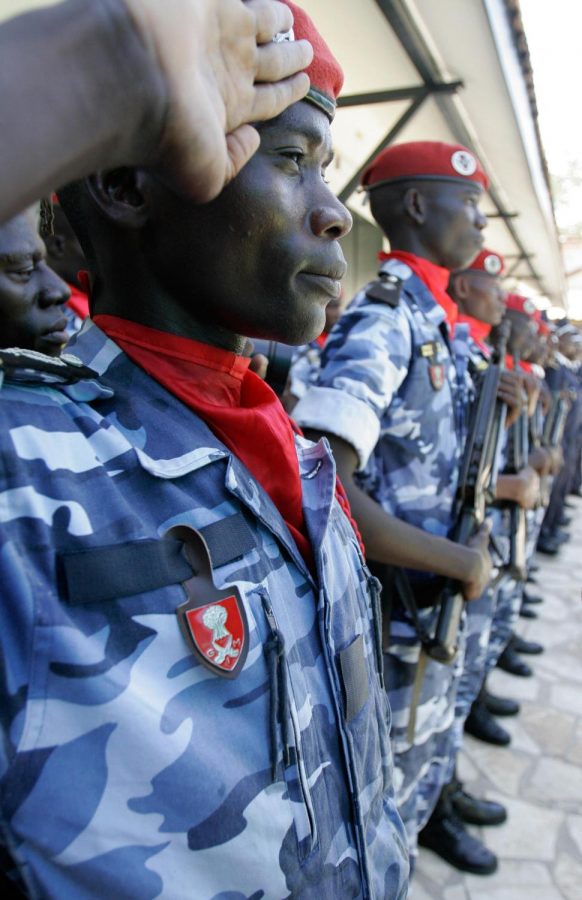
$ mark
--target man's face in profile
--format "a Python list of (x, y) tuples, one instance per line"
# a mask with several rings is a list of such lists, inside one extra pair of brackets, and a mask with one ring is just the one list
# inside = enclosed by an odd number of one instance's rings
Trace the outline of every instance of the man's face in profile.
[[(351, 216), (326, 185), (325, 172), (332, 158), (330, 126), (327, 117), (310, 103), (300, 101), (274, 120), (260, 126), (261, 147), (239, 175), (211, 204), (195, 206), (158, 184), (152, 186), (155, 208), (155, 242), (152, 246), (157, 276), (198, 321), (244, 336), (269, 338), (289, 343), (305, 343), (324, 331), (326, 305), (341, 294), (341, 280), (346, 268), (339, 241), (351, 228)], [(149, 253), (147, 236), (143, 252)]]
[(2, 347), (19, 347), (57, 356), (67, 341), (66, 327), (67, 319), (63, 311), (63, 305), (70, 295), (67, 285), (47, 266), (45, 247), (37, 232), (35, 212), (29, 211), (12, 219), (0, 226), (0, 314), (2, 322), (1, 339)]

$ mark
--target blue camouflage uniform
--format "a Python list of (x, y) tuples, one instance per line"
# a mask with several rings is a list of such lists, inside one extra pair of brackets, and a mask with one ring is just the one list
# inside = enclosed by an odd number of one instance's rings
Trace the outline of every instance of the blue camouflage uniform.
[[(388, 708), (380, 677), (381, 659), (375, 582), (366, 570), (353, 530), (334, 496), (335, 468), (326, 446), (297, 438), (305, 518), (316, 561), (317, 581), (311, 576), (277, 509), (248, 471), (192, 412), (136, 366), (89, 321), (68, 350), (99, 374), (97, 379), (50, 385), (5, 384), (0, 392), (3, 413), (0, 578), (3, 602), (0, 609), (2, 749), (0, 755), (1, 839), (32, 897), (71, 898), (238, 900), (245, 898), (405, 898), (408, 868), (405, 834), (393, 800)], [(213, 589), (238, 590), (248, 627), (248, 654), (238, 677), (226, 679), (200, 664), (181, 633), (175, 609), (185, 602), (183, 555), (176, 563), (180, 572), (158, 577), (148, 557), (175, 525), (202, 533), (211, 551)]]
[(578, 456), (578, 443), (582, 429), (582, 392), (580, 388), (580, 368), (565, 358), (560, 354), (556, 354), (556, 367), (548, 370), (548, 381), (553, 391), (569, 391), (572, 399), (565, 425), (562, 444), (564, 459), (564, 464), (554, 480), (549, 503), (542, 526), (542, 533), (552, 535), (559, 529), (559, 521), (562, 516), (567, 495), (575, 481)]
[[(463, 742), (463, 728), (473, 702), (478, 695), (484, 680), (489, 640), (496, 601), (496, 592), (488, 586), (481, 596), (466, 605), (465, 646), (462, 675), (459, 680), (455, 703), (455, 756), (461, 749)], [(476, 373), (474, 381), (485, 372), (489, 364), (489, 356), (469, 334), (467, 342), (471, 371)], [(502, 526), (502, 511), (487, 509), (487, 516), (492, 522), (492, 532), (496, 537)], [(455, 336), (455, 347), (457, 347), (457, 336)], [(451, 770), (455, 767), (453, 759)]]
[(317, 341), (313, 341), (308, 344), (299, 347), (293, 358), (289, 373), (288, 384), (289, 393), (298, 399), (302, 398), (310, 385), (316, 384), (321, 365), (321, 357), (322, 347)]
[[(400, 283), (400, 299), (396, 306), (369, 298), (364, 288), (333, 328), (323, 350), (320, 377), (294, 409), (294, 416), (300, 425), (332, 433), (349, 443), (359, 455), (358, 484), (388, 513), (434, 534), (447, 537), (452, 529), (461, 450), (465, 435), (465, 410), (469, 385), (466, 353), (453, 354), (449, 343), (444, 312), (422, 281), (403, 262), (389, 258), (380, 269), (381, 276)], [(455, 692), (462, 665), (462, 653), (451, 667), (429, 659), (416, 712), (416, 730), (412, 743), (407, 734), (413, 689), (421, 645), (415, 622), (398, 603), (391, 613), (389, 647), (385, 647), (384, 670), (391, 708), (397, 802), (407, 830), (411, 852), (416, 852), (416, 833), (427, 822), (446, 777), (450, 756)], [(431, 632), (438, 616), (438, 606), (430, 605), (418, 612), (423, 628)], [(426, 573), (409, 572), (411, 583), (430, 591), (434, 578)]]
[[(502, 568), (509, 563), (510, 551), (511, 519), (507, 504), (502, 504), (490, 510), (493, 521), (493, 530), (497, 544), (503, 555), (500, 577), (495, 587), (494, 600), (494, 608), (485, 660), (484, 672), (485, 678), (495, 666), (516, 628), (525, 585)], [(509, 432), (506, 433), (503, 449), (503, 464), (499, 467), (502, 472), (507, 460), (507, 453)]]

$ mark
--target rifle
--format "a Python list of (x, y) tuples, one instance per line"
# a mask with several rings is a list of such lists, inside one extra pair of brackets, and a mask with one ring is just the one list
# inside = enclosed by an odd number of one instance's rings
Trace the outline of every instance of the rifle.
[(544, 446), (551, 448), (557, 448), (562, 442), (563, 434), (570, 406), (570, 401), (561, 392), (557, 392), (553, 397), (551, 406), (544, 423), (543, 435), (542, 439)]
[[(517, 581), (524, 581), (527, 575), (526, 560), (526, 517), (524, 509), (514, 502), (506, 502), (501, 505), (509, 509), (510, 522), (509, 535), (509, 559), (506, 568), (507, 573)], [(521, 410), (519, 417), (509, 430), (507, 461), (505, 470), (506, 474), (517, 474), (527, 465), (529, 453), (529, 432), (527, 408)], [(516, 368), (520, 362), (516, 356)]]
[(539, 448), (543, 445), (544, 425), (544, 419), (541, 400), (542, 399), (538, 398), (533, 415), (529, 421), (529, 435), (531, 446), (535, 448)]
[[(451, 539), (465, 545), (485, 519), (486, 506), (492, 502), (495, 496), (501, 443), (503, 437), (508, 406), (497, 397), (510, 329), (510, 321), (506, 321), (500, 326), (497, 345), (481, 382), (478, 398), (473, 410), (462, 462), (456, 498), (457, 514)], [(426, 648), (428, 655), (442, 663), (449, 663), (455, 658), (458, 647), (458, 633), (464, 602), (460, 583), (452, 579), (447, 579), (441, 596), (440, 609), (434, 636)]]

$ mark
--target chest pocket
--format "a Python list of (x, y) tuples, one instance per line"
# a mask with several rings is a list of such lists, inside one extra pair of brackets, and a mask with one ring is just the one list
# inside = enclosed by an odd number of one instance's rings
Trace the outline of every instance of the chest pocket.
[[(249, 583), (220, 578), (223, 588), (215, 588), (213, 572), (239, 560), (257, 548), (257, 538), (242, 514), (238, 513), (196, 530), (188, 526), (174, 526), (162, 540), (145, 540), (63, 554), (59, 561), (63, 583), (69, 603), (76, 606), (135, 597), (147, 604), (148, 594), (169, 585), (183, 584), (187, 601), (175, 607), (182, 634), (198, 662), (219, 678), (231, 680), (241, 675), (249, 649), (253, 684), (264, 684), (266, 697), (265, 719), (261, 722), (269, 734), (270, 749), (265, 748), (265, 756), (271, 760), (271, 780), (284, 782), (295, 827), (299, 858), (307, 858), (317, 843), (317, 827), (303, 745), (299, 701), (295, 696), (296, 680), (290, 677), (285, 639), (273, 612), (267, 591), (262, 586), (249, 590)], [(262, 647), (262, 675), (257, 674), (257, 637)], [(243, 674), (240, 681), (243, 699), (247, 690)]]

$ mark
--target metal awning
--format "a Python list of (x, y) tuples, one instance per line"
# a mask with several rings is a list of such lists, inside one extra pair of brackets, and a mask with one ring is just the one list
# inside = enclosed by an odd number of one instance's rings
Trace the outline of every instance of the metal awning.
[(358, 180), (369, 159), (389, 143), (425, 139), (464, 143), (477, 154), (490, 177), (491, 186), (482, 206), (490, 221), (485, 234), (486, 245), (506, 256), (509, 286), (520, 284), (521, 288), (549, 299), (552, 305), (563, 305), (565, 290), (563, 267), (542, 149), (505, 0), (300, 0), (311, 15), (344, 68), (345, 84), (333, 128), (336, 159), (328, 174), (333, 188), (355, 214), (372, 222), (364, 195), (356, 191)]

